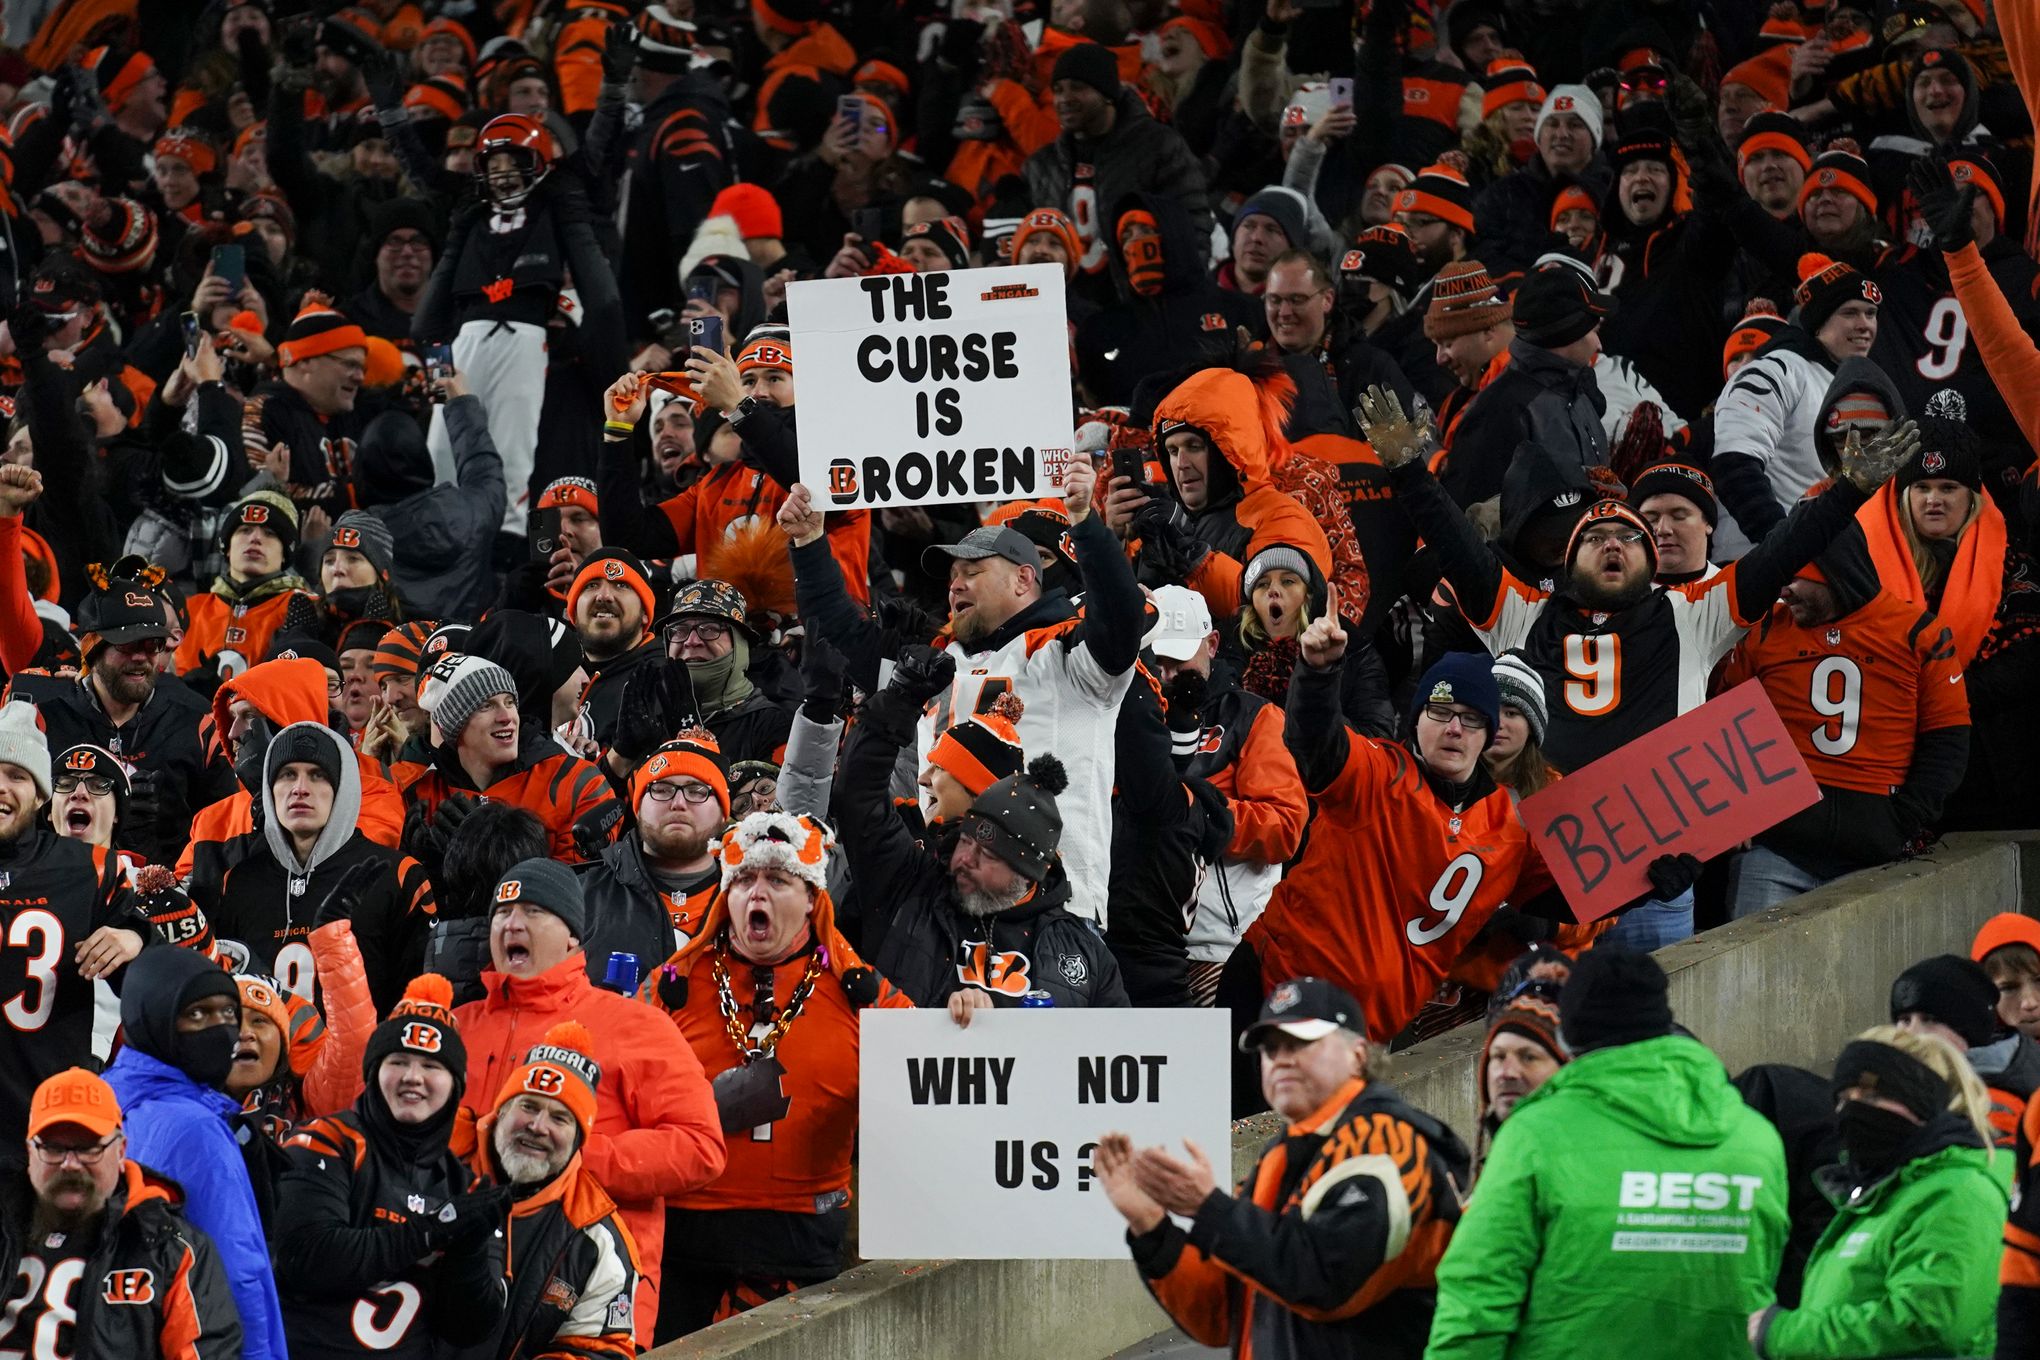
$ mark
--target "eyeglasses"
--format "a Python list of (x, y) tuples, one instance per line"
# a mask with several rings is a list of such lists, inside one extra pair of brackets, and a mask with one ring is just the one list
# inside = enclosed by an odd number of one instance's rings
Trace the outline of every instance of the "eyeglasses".
[(154, 656), (168, 649), (167, 640), (159, 638), (147, 638), (125, 643), (108, 643), (109, 648), (134, 656)]
[(429, 253), (432, 243), (426, 238), (419, 235), (391, 235), (382, 242), (382, 249), (394, 251), (408, 251), (420, 253)]
[(1442, 726), (1448, 726), (1456, 720), (1464, 732), (1475, 732), (1486, 730), (1489, 724), (1486, 715), (1475, 712), (1458, 710), (1443, 704), (1427, 704), (1423, 710), (1424, 716)]
[(1611, 543), (1627, 546), (1637, 545), (1644, 541), (1646, 534), (1641, 530), (1630, 528), (1590, 530), (1581, 536), (1582, 544), (1589, 547), (1604, 547)]
[(329, 698), (339, 696), (342, 692), (345, 683), (342, 678), (332, 675), (329, 671), (326, 682), (326, 692)]
[(109, 776), (84, 776), (66, 773), (55, 778), (52, 786), (53, 792), (59, 795), (67, 795), (76, 790), (82, 783), (89, 792), (96, 796), (109, 796), (115, 791), (115, 781)]
[(654, 801), (665, 802), (673, 801), (676, 796), (691, 805), (703, 805), (715, 797), (715, 789), (698, 781), (662, 780), (653, 783), (646, 788), (645, 797)]
[(1310, 293), (1300, 294), (1280, 294), (1268, 293), (1263, 296), (1269, 304), (1294, 310), (1301, 310), (1317, 298), (1329, 291), (1321, 289)]
[(83, 1148), (51, 1145), (39, 1137), (29, 1139), (30, 1143), (43, 1163), (50, 1166), (60, 1166), (74, 1157), (82, 1167), (96, 1167), (119, 1141), (120, 1135), (116, 1134), (98, 1144)]
[(705, 619), (677, 622), (667, 626), (662, 635), (664, 640), (669, 644), (685, 641), (691, 636), (705, 642), (714, 642), (728, 635), (731, 630), (729, 624), (716, 620)]

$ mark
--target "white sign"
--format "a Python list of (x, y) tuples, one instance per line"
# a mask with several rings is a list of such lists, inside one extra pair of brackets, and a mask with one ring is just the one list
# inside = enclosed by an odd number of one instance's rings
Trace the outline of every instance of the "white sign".
[(1125, 1131), (1139, 1147), (1162, 1145), (1181, 1158), (1183, 1138), (1194, 1140), (1212, 1162), (1222, 1190), (1231, 1191), (1229, 1025), (1225, 1011), (1210, 1009), (981, 1009), (962, 1030), (940, 1009), (861, 1011), (859, 1179), (859, 1251), (868, 1259), (1124, 1259), (1124, 1223), (1090, 1168), (1091, 1151), (1102, 1134)]
[(1061, 266), (1046, 264), (794, 282), (788, 287), (788, 309), (799, 391), (801, 477), (823, 510), (1039, 498), (1059, 494), (1073, 444), (1068, 328)]

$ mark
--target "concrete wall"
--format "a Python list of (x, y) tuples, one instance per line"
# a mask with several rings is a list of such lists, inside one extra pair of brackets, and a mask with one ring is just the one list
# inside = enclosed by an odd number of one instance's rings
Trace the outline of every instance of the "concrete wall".
[[(1885, 1019), (1889, 983), (1909, 963), (1938, 952), (1963, 953), (1980, 922), (2005, 909), (2040, 915), (2040, 839), (1960, 838), (1928, 858), (1864, 873), (1796, 899), (1788, 905), (1661, 951), (1676, 1015), (1735, 1070), (1759, 1061), (1783, 1061), (1822, 1069), (1852, 1034)], [(1125, 1261), (866, 1263), (832, 1282), (769, 1304), (652, 1353), (656, 1360), (838, 1360), (896, 1355), (1003, 1360), (1097, 1360), (1169, 1326)], [(1483, 1034), (1475, 1024), (1396, 1054), (1387, 1075), (1412, 1104), (1437, 1114), (1467, 1137), (1474, 1126), (1474, 1067)], [(1234, 1171), (1242, 1173), (1277, 1126), (1272, 1115), (1235, 1125)]]

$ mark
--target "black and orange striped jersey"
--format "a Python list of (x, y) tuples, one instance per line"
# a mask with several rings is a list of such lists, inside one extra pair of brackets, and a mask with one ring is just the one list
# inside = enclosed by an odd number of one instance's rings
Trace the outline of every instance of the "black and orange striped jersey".
[(118, 860), (112, 851), (58, 835), (46, 826), (33, 826), (23, 837), (0, 846), (0, 1011), (0, 1137), (18, 1148), (26, 1132), (31, 1095), (44, 1079), (73, 1066), (93, 1067), (94, 983), (77, 972), (76, 949), (99, 928), (111, 926), (135, 931), (147, 944), (155, 933), (123, 881)]
[(1168, 1219), (1131, 1243), (1136, 1266), (1156, 1299), (1191, 1337), (1208, 1346), (1231, 1346), (1234, 1355), (1303, 1356), (1342, 1354), (1417, 1355), (1429, 1330), (1436, 1268), (1461, 1212), (1457, 1187), (1469, 1183), (1468, 1152), (1447, 1126), (1405, 1105), (1391, 1090), (1354, 1077), (1310, 1115), (1286, 1127), (1263, 1151), (1254, 1169), (1230, 1195), (1207, 1199), (1190, 1232)]
[(1919, 733), (1970, 724), (1967, 693), (1952, 634), (1933, 614), (1881, 593), (1861, 608), (1833, 622), (1806, 627), (1796, 624), (1782, 603), (1741, 641), (1724, 666), (1717, 686), (1724, 690), (1752, 678), (1758, 678), (1819, 785), (1884, 796), (1905, 783)]
[(516, 761), (478, 795), (447, 747), (440, 747), (433, 763), (406, 771), (398, 784), (406, 805), (421, 803), (430, 814), (449, 793), (458, 792), (519, 807), (535, 816), (547, 830), (549, 857), (568, 863), (580, 863), (589, 857), (580, 848), (585, 840), (595, 851), (614, 840), (622, 821), (622, 808), (599, 766), (562, 750), (549, 736), (526, 736)]

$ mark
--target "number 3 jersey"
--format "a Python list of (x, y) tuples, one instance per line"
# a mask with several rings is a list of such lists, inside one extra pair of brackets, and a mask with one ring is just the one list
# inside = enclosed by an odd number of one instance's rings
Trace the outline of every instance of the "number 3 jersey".
[(104, 925), (136, 930), (147, 942), (153, 931), (123, 882), (114, 852), (38, 827), (16, 842), (0, 846), (0, 1038), (0, 1137), (19, 1154), (33, 1091), (46, 1078), (73, 1066), (93, 1066), (94, 983), (77, 972), (75, 949)]
[(1300, 859), (1275, 888), (1267, 909), (1242, 937), (1258, 955), (1264, 991), (1301, 975), (1334, 980), (1364, 1005), (1369, 1039), (1386, 1043), (1412, 1020), (1495, 910), (1506, 901), (1524, 902), (1551, 884), (1516, 810), (1514, 798), (1477, 767), (1469, 802), (1455, 812), (1415, 755), (1403, 745), (1361, 737), (1345, 728), (1337, 713), (1338, 669), (1318, 673), (1300, 665), (1286, 704), (1285, 737), (1319, 813)]

